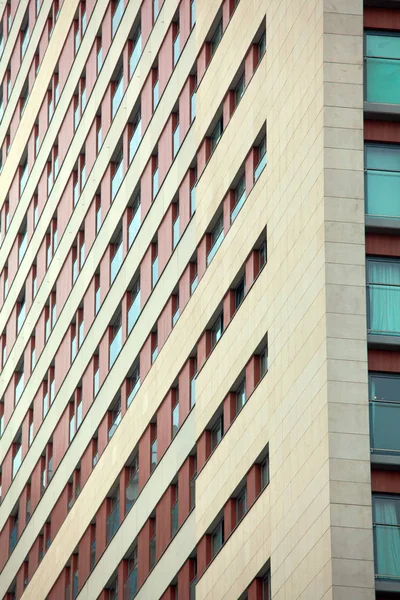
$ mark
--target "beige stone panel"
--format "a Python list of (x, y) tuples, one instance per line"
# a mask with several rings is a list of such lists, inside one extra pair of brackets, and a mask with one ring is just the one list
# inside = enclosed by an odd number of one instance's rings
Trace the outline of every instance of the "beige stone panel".
[(365, 246), (361, 245), (337, 242), (326, 242), (325, 246), (326, 256), (326, 262), (328, 263), (349, 264), (349, 260), (351, 259), (351, 264), (364, 266), (365, 262)]
[(352, 129), (363, 129), (363, 111), (360, 111), (359, 108), (354, 108), (335, 106), (324, 106), (323, 110), (324, 116), (324, 122), (326, 127), (334, 127)]
[(332, 539), (332, 557), (337, 558), (343, 558), (373, 561), (373, 543), (370, 528), (342, 527), (333, 526), (331, 531)]
[(365, 315), (351, 315), (328, 313), (326, 318), (327, 322), (327, 330), (329, 337), (356, 339), (361, 339), (366, 340)]
[(333, 596), (331, 596), (332, 600), (375, 600), (375, 589), (358, 589), (354, 587), (349, 587), (335, 586), (333, 589)]
[(348, 0), (324, 0), (323, 5), (324, 13), (329, 13), (349, 15), (363, 15), (363, 0), (354, 0), (349, 4)]
[(265, 563), (271, 553), (271, 521), (269, 491), (269, 486), (262, 494), (247, 514), (245, 519), (241, 522), (211, 563), (204, 574), (198, 581), (196, 587), (196, 600), (202, 600), (208, 598), (215, 600), (219, 599), (238, 598)]
[(337, 359), (328, 359), (327, 363), (328, 369), (328, 380), (337, 380), (345, 382), (358, 382), (365, 383), (367, 380), (367, 366), (365, 361), (349, 361)]
[(363, 81), (363, 65), (358, 65), (338, 63), (326, 63), (324, 67), (324, 80), (328, 82), (347, 83), (354, 83), (362, 85)]
[(363, 435), (368, 428), (368, 405), (352, 404), (346, 403), (335, 403), (329, 402), (329, 427), (331, 432), (339, 432)]
[(336, 198), (330, 197), (326, 198), (325, 207), (325, 215), (327, 221), (339, 221), (353, 223), (364, 223), (365, 219), (365, 215), (360, 210), (360, 206), (364, 207), (364, 202), (362, 199), (342, 198)]
[[(15, 79), (11, 94), (4, 111), (0, 125), (0, 139), (2, 144), (9, 128), (11, 120), (19, 101), (22, 89), (27, 77), (43, 31), (52, 4), (52, 0), (47, 0), (43, 3), (34, 28), (32, 23), (29, 23), (30, 33), (29, 43)], [(29, 3), (27, 1), (19, 2), (12, 23), (10, 36), (7, 40), (5, 48), (0, 61), (0, 78), (2, 82), (10, 62), (11, 56), (18, 39), (23, 18)], [(73, 18), (74, 6), (77, 7), (77, 2), (71, 2), (71, 7), (62, 11), (62, 5), (59, 17), (55, 25), (53, 33), (61, 49), (64, 42)], [(44, 87), (40, 88), (34, 84), (29, 97), (29, 102), (32, 102), (32, 92), (36, 93), (40, 99), (39, 108), (43, 98), (39, 93), (39, 89), (47, 90), (49, 80), (52, 75), (56, 62), (55, 56), (59, 54), (53, 50), (58, 46), (52, 42), (50, 52), (54, 55), (49, 59), (44, 56), (36, 80), (39, 76), (43, 66), (46, 70), (45, 75), (42, 79)], [(17, 132), (18, 137), (23, 136), (24, 144), (23, 149), (27, 142), (32, 129), (26, 130), (21, 127), (22, 117)], [(1, 189), (0, 203), (4, 200), (7, 189)], [(4, 160), (2, 175), (7, 163)], [(63, 22), (59, 28), (61, 33), (57, 28), (59, 22)], [(12, 155), (10, 150), (7, 160), (8, 161)], [(14, 170), (18, 167), (14, 162)], [(45, 54), (50, 54), (48, 48)], [(12, 143), (17, 140), (16, 135)], [(6, 23), (4, 19), (4, 28)]]
[(332, 527), (367, 529), (371, 529), (372, 513), (371, 507), (365, 506), (359, 506), (339, 504), (332, 504), (330, 508), (331, 510), (331, 523)]
[[(134, 5), (130, 2), (119, 26), (119, 35), (115, 37), (107, 55), (104, 67), (101, 71), (77, 130), (53, 187), (52, 192), (43, 210), (37, 227), (2, 308), (4, 319), (10, 313), (31, 266), (31, 260), (38, 250), (54, 212), (54, 206), (58, 203), (82, 147), (82, 140), (86, 137), (108, 84), (110, 73), (119, 59), (136, 13)], [(138, 66), (138, 76), (132, 79), (125, 94), (119, 110), (114, 119), (77, 205), (74, 210), (64, 235), (61, 239), (49, 270), (55, 274), (54, 260), (61, 267), (76, 235), (105, 170), (109, 163), (114, 147), (110, 148), (110, 140), (119, 140), (127, 120), (127, 106), (133, 107), (139, 95), (145, 77), (150, 69), (168, 26), (159, 24), (155, 27), (152, 35), (157, 36), (158, 46), (153, 51), (143, 53)], [(182, 87), (191, 68), (194, 54), (194, 40), (193, 35), (188, 41), (161, 100), (160, 105), (147, 130), (141, 145), (131, 165), (135, 165), (136, 181), (147, 163), (149, 155), (165, 124), (165, 116), (170, 114), (169, 106), (173, 107), (176, 99), (175, 85)], [(10, 226), (9, 233), (13, 224), (16, 228), (14, 234), (10, 233), (12, 242), (28, 206), (53, 144), (52, 136), (57, 134), (69, 101), (64, 89), (42, 145), (43, 152), (35, 162), (22, 197)], [(89, 20), (88, 29), (83, 39), (79, 53), (71, 71), (79, 79), (87, 56), (80, 53), (83, 46), (89, 53), (91, 46), (86, 38), (91, 24), (94, 38), (97, 32), (94, 19)], [(26, 322), (36, 323), (39, 312), (38, 306), (43, 304), (38, 301), (47, 286), (42, 284), (39, 289), (33, 309), (37, 313), (33, 316), (32, 307), (27, 315)], [(29, 338), (24, 324), (16, 342), (25, 345)], [(173, 0), (165, 2), (163, 10), (167, 10), (173, 15)], [(49, 272), (44, 282), (49, 283)], [(76, 87), (70, 83), (72, 93)], [(165, 112), (161, 112), (160, 106), (164, 107)], [(133, 187), (126, 196), (130, 196)]]
[(328, 392), (328, 400), (335, 404), (339, 403), (360, 404), (365, 404), (368, 396), (368, 383), (363, 382), (361, 383), (353, 383), (338, 381), (330, 381)]
[[(2, 187), (5, 195), (1, 198), (2, 202), (4, 197), (12, 182), (18, 165), (41, 106), (43, 98), (42, 92), (47, 90), (49, 81), (57, 62), (59, 55), (59, 50), (63, 45), (71, 25), (79, 0), (72, 0), (63, 4), (57, 23), (55, 27), (46, 52), (44, 56), (33, 87), (30, 94), (28, 104), (20, 121), (18, 132), (24, 132), (24, 135), (15, 137), (1, 173)], [(15, 213), (2, 246), (1, 265), (0, 269), (2, 269), (26, 210), (19, 209), (22, 215), (16, 228), (15, 223), (18, 219)], [(82, 41), (82, 47), (87, 47), (86, 58), (90, 49), (89, 32), (96, 27), (89, 21), (87, 31)], [(43, 25), (47, 18), (51, 2), (47, 0), (39, 14), (39, 22)], [(81, 73), (84, 65), (83, 54), (83, 49), (81, 55), (75, 62), (75, 69)], [(32, 190), (28, 180), (24, 193), (25, 199), (29, 194), (29, 201), (33, 195), (34, 187)], [(64, 106), (63, 115), (67, 107), (66, 94), (61, 93), (59, 106)], [(52, 121), (52, 130), (59, 131), (60, 120), (56, 130), (54, 123), (58, 121), (55, 111)], [(30, 66), (26, 56), (22, 64), (22, 68), (27, 73)], [(32, 54), (32, 58), (36, 48), (31, 41), (27, 52)], [(42, 33), (34, 30), (32, 37), (38, 41)], [(0, 139), (4, 139), (5, 131), (0, 124)], [(46, 155), (46, 161), (52, 145), (51, 143)], [(63, 109), (59, 108), (59, 115)], [(44, 10), (47, 5), (47, 14)]]
[(362, 13), (355, 15), (347, 14), (343, 14), (336, 12), (325, 12), (324, 17), (324, 33), (332, 34), (333, 33), (344, 35), (357, 36), (363, 36), (364, 31), (362, 19), (359, 18)]
[[(195, 408), (189, 415), (163, 457), (135, 503), (104, 552), (79, 593), (78, 598), (83, 599), (97, 598), (111, 577), (116, 567), (126, 554), (143, 526), (179, 469), (192, 449), (195, 430)], [(63, 542), (58, 535), (42, 561), (48, 561), (44, 564), (43, 571), (55, 569), (54, 561), (57, 560), (57, 546)], [(194, 538), (194, 521), (190, 527), (189, 537), (193, 540), (188, 553), (192, 551), (195, 545)], [(179, 569), (175, 571), (168, 570), (169, 576)], [(186, 530), (182, 529), (177, 536)]]
[[(325, 238), (327, 242), (347, 243), (358, 244), (364, 244), (365, 240), (365, 230), (362, 224), (349, 222), (326, 221), (325, 226)], [(349, 261), (350, 263), (351, 256), (349, 256)]]
[(370, 453), (369, 434), (352, 434), (331, 432), (329, 435), (330, 445), (330, 456), (334, 458), (349, 458), (357, 460), (367, 460)]
[(361, 560), (349, 560), (341, 558), (332, 558), (333, 577), (338, 586), (344, 586), (366, 588), (374, 588), (375, 584), (373, 575), (374, 571), (373, 565), (373, 561)]
[[(358, 150), (363, 150), (364, 146), (363, 132), (362, 129), (353, 129), (338, 127), (324, 127), (324, 140), (325, 148), (342, 148)], [(334, 199), (330, 198), (327, 200), (326, 207)]]
[(327, 351), (330, 358), (334, 359), (347, 360), (351, 361), (353, 360), (358, 361), (363, 359), (367, 361), (367, 348), (365, 342), (365, 340), (353, 339), (327, 338)]
[[(110, 157), (106, 149), (97, 159), (94, 169), (76, 206), (66, 231), (59, 243), (56, 254), (47, 271), (46, 277), (38, 290), (36, 301), (29, 312), (4, 369), (4, 380), (0, 384), (4, 386), (13, 373), (11, 356), (22, 353), (40, 314), (41, 309), (54, 285), (61, 265), (63, 264), (98, 185), (98, 178), (108, 164)], [(103, 255), (109, 242), (108, 235), (101, 235), (96, 238), (79, 276), (79, 286), (75, 286), (71, 292), (53, 331), (18, 404), (11, 418), (10, 424), (22, 418), (30, 404), (38, 387), (46, 372), (54, 354), (54, 349), (61, 343), (65, 330), (75, 313), (82, 297), (82, 291), (87, 289), (97, 267), (99, 258)], [(188, 168), (196, 147), (193, 130), (190, 130), (181, 147), (181, 155), (173, 164), (148, 215), (135, 241), (135, 260), (121, 272), (127, 275), (118, 275), (127, 285), (113, 286), (112, 294), (120, 300), (128, 284), (158, 227), (164, 213), (175, 194), (177, 181), (181, 181)], [(150, 141), (160, 134), (163, 124), (160, 113), (156, 113), (157, 119), (153, 119), (117, 195), (106, 216), (103, 226), (111, 235), (118, 223), (127, 201), (147, 161), (152, 148)], [(178, 85), (187, 77), (186, 69), (190, 69), (190, 60), (184, 60), (184, 54), (178, 64), (181, 69), (174, 74), (162, 99), (173, 106), (174, 86), (179, 72)], [(5, 429), (0, 455), (3, 456), (12, 440), (10, 434), (12, 427)], [(102, 329), (96, 319), (96, 341), (92, 336), (93, 348), (95, 349), (108, 323)], [(121, 110), (113, 121), (112, 128), (119, 126), (122, 132), (125, 120)], [(40, 219), (37, 228), (44, 235), (46, 228), (46, 219)], [(107, 316), (112, 315), (117, 306), (116, 300)], [(47, 206), (47, 213), (50, 219), (52, 215), (51, 206)], [(140, 91), (133, 87), (129, 87), (128, 92), (134, 93)], [(83, 360), (80, 367), (82, 372), (86, 364)], [(129, 93), (124, 102), (130, 102), (131, 98)]]
[(151, 598), (160, 598), (162, 594), (171, 582), (171, 574), (177, 573), (186, 561), (195, 544), (194, 527), (195, 516), (193, 512), (184, 523), (179, 531), (168, 547), (168, 549), (161, 557), (148, 578), (139, 591), (136, 597), (139, 600), (147, 600)]
[[(331, 481), (339, 481), (351, 483), (360, 483), (367, 484), (366, 490), (370, 484), (370, 461), (357, 461), (346, 459), (337, 459), (331, 458), (330, 463), (330, 477)], [(367, 504), (371, 504), (370, 500)]]
[(336, 264), (326, 263), (326, 280), (328, 284), (358, 286), (365, 284), (365, 268), (360, 265), (354, 265)]
[(362, 315), (366, 315), (365, 288), (360, 287), (339, 285), (327, 284), (326, 288), (327, 292), (327, 311), (341, 314)]
[(352, 171), (363, 169), (364, 159), (363, 151), (359, 150), (325, 148), (325, 167), (331, 169), (338, 169)]
[[(330, 494), (332, 504), (352, 504), (364, 506), (371, 506), (371, 489), (370, 480), (366, 483), (361, 483), (355, 480), (351, 481), (346, 480), (344, 481), (339, 480), (337, 481), (331, 477)], [(355, 458), (353, 467), (355, 472), (361, 467), (360, 463), (365, 461), (357, 461)], [(344, 477), (347, 475), (343, 474), (337, 477)], [(336, 459), (341, 457), (332, 457)]]
[[(363, 53), (362, 49), (363, 45), (363, 33), (362, 31), (357, 35), (344, 35), (337, 33), (331, 33), (325, 32), (324, 37), (324, 63), (347, 63), (353, 65), (363, 65)], [(354, 20), (352, 20), (350, 25), (354, 26)], [(358, 26), (361, 24), (361, 19), (359, 19)], [(354, 79), (350, 83), (356, 83)]]
[(363, 198), (363, 184), (364, 182), (362, 173), (352, 170), (346, 170), (337, 168), (333, 169), (327, 168), (325, 171), (325, 196), (342, 197)]

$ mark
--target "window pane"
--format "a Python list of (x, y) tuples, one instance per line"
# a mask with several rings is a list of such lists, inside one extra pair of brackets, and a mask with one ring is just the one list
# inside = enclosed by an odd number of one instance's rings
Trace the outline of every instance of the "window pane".
[(396, 218), (400, 218), (400, 146), (367, 145), (365, 151), (366, 163), (365, 186), (366, 208), (366, 213), (372, 216)]
[(400, 298), (400, 262), (394, 261), (367, 260), (368, 295), (368, 327), (370, 332), (377, 334), (396, 335), (400, 335), (400, 312), (398, 309)]

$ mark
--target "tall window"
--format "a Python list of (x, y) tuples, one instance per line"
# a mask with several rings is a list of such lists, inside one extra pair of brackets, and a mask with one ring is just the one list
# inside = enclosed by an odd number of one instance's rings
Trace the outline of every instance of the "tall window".
[(368, 324), (368, 329), (370, 333), (381, 335), (400, 335), (400, 311), (398, 311), (400, 295), (400, 261), (396, 260), (385, 260), (377, 258), (369, 258), (367, 262)]
[(371, 450), (375, 453), (390, 455), (400, 455), (400, 437), (398, 433), (400, 425), (400, 376), (395, 374), (377, 373), (370, 372), (369, 377), (370, 419), (371, 437)]
[(375, 547), (375, 562), (376, 576), (383, 579), (389, 579), (398, 580), (400, 576), (400, 497), (393, 495), (375, 495), (373, 498), (373, 512)]
[(222, 38), (223, 29), (222, 26), (222, 18), (218, 23), (216, 28), (211, 39), (210, 43), (211, 57), (213, 56)]
[(211, 535), (211, 548), (212, 558), (216, 557), (215, 556), (221, 548), (224, 542), (224, 522), (222, 519), (221, 521), (214, 530)]
[(372, 217), (384, 217), (400, 219), (400, 145), (368, 144), (365, 148), (365, 190), (366, 214)]
[(122, 100), (124, 83), (123, 80), (123, 69), (121, 68), (118, 73), (115, 80), (114, 85), (114, 92), (112, 100), (112, 118), (114, 118)]
[(365, 99), (370, 102), (390, 104), (400, 104), (400, 35), (396, 34), (382, 34), (378, 32), (368, 32), (365, 37), (365, 50), (366, 54), (365, 65)]

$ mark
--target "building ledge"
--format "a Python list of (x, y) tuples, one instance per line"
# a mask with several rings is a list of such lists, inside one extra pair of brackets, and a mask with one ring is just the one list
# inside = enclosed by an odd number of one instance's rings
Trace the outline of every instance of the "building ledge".
[(368, 347), (370, 348), (392, 350), (400, 350), (400, 336), (392, 335), (383, 335), (367, 333), (367, 337)]
[(400, 581), (390, 580), (385, 580), (375, 579), (375, 588), (377, 592), (381, 592), (390, 595), (398, 595), (400, 592)]
[(400, 8), (400, 0), (364, 0), (364, 5), (365, 7), (386, 8)]
[(367, 231), (370, 232), (383, 233), (391, 235), (398, 235), (400, 231), (400, 219), (398, 219), (387, 217), (375, 217), (366, 215), (365, 220), (365, 226)]
[[(400, 121), (400, 104), (390, 104), (370, 102), (364, 102), (364, 116), (367, 118), (386, 120), (393, 120)], [(397, 6), (400, 9), (400, 0), (396, 0)]]
[(400, 469), (400, 453), (397, 455), (380, 454), (379, 452), (371, 453), (371, 465), (374, 467), (379, 467), (386, 470), (396, 470)]

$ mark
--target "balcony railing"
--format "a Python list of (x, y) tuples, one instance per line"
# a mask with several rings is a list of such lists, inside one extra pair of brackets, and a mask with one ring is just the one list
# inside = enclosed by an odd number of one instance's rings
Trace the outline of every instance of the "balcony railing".
[(132, 600), (136, 594), (138, 589), (138, 569), (136, 565), (133, 570), (129, 574), (124, 584), (123, 596), (123, 600)]
[(107, 542), (108, 544), (112, 538), (115, 534), (119, 527), (119, 518), (120, 504), (118, 500), (116, 504), (107, 518), (106, 526)]
[(378, 579), (400, 580), (400, 525), (374, 524), (375, 567), (375, 574)]
[(371, 448), (372, 452), (383, 454), (400, 455), (400, 438), (399, 434), (400, 416), (400, 402), (384, 401), (370, 401), (370, 408), (371, 442)]
[(375, 170), (367, 170), (365, 174), (365, 186), (366, 214), (369, 216), (382, 218), (383, 217), (396, 219), (400, 219), (400, 172), (383, 171)]
[(370, 283), (367, 287), (368, 303), (368, 327), (369, 333), (380, 335), (391, 335), (400, 336), (400, 312), (397, 308), (400, 301), (400, 285), (380, 284), (374, 284)]
[(220, 246), (224, 238), (224, 230), (222, 229), (217, 238), (214, 244), (209, 252), (207, 256), (207, 265), (208, 267)]
[(139, 318), (140, 312), (140, 290), (136, 295), (129, 309), (128, 314), (128, 333), (130, 333), (138, 318)]

